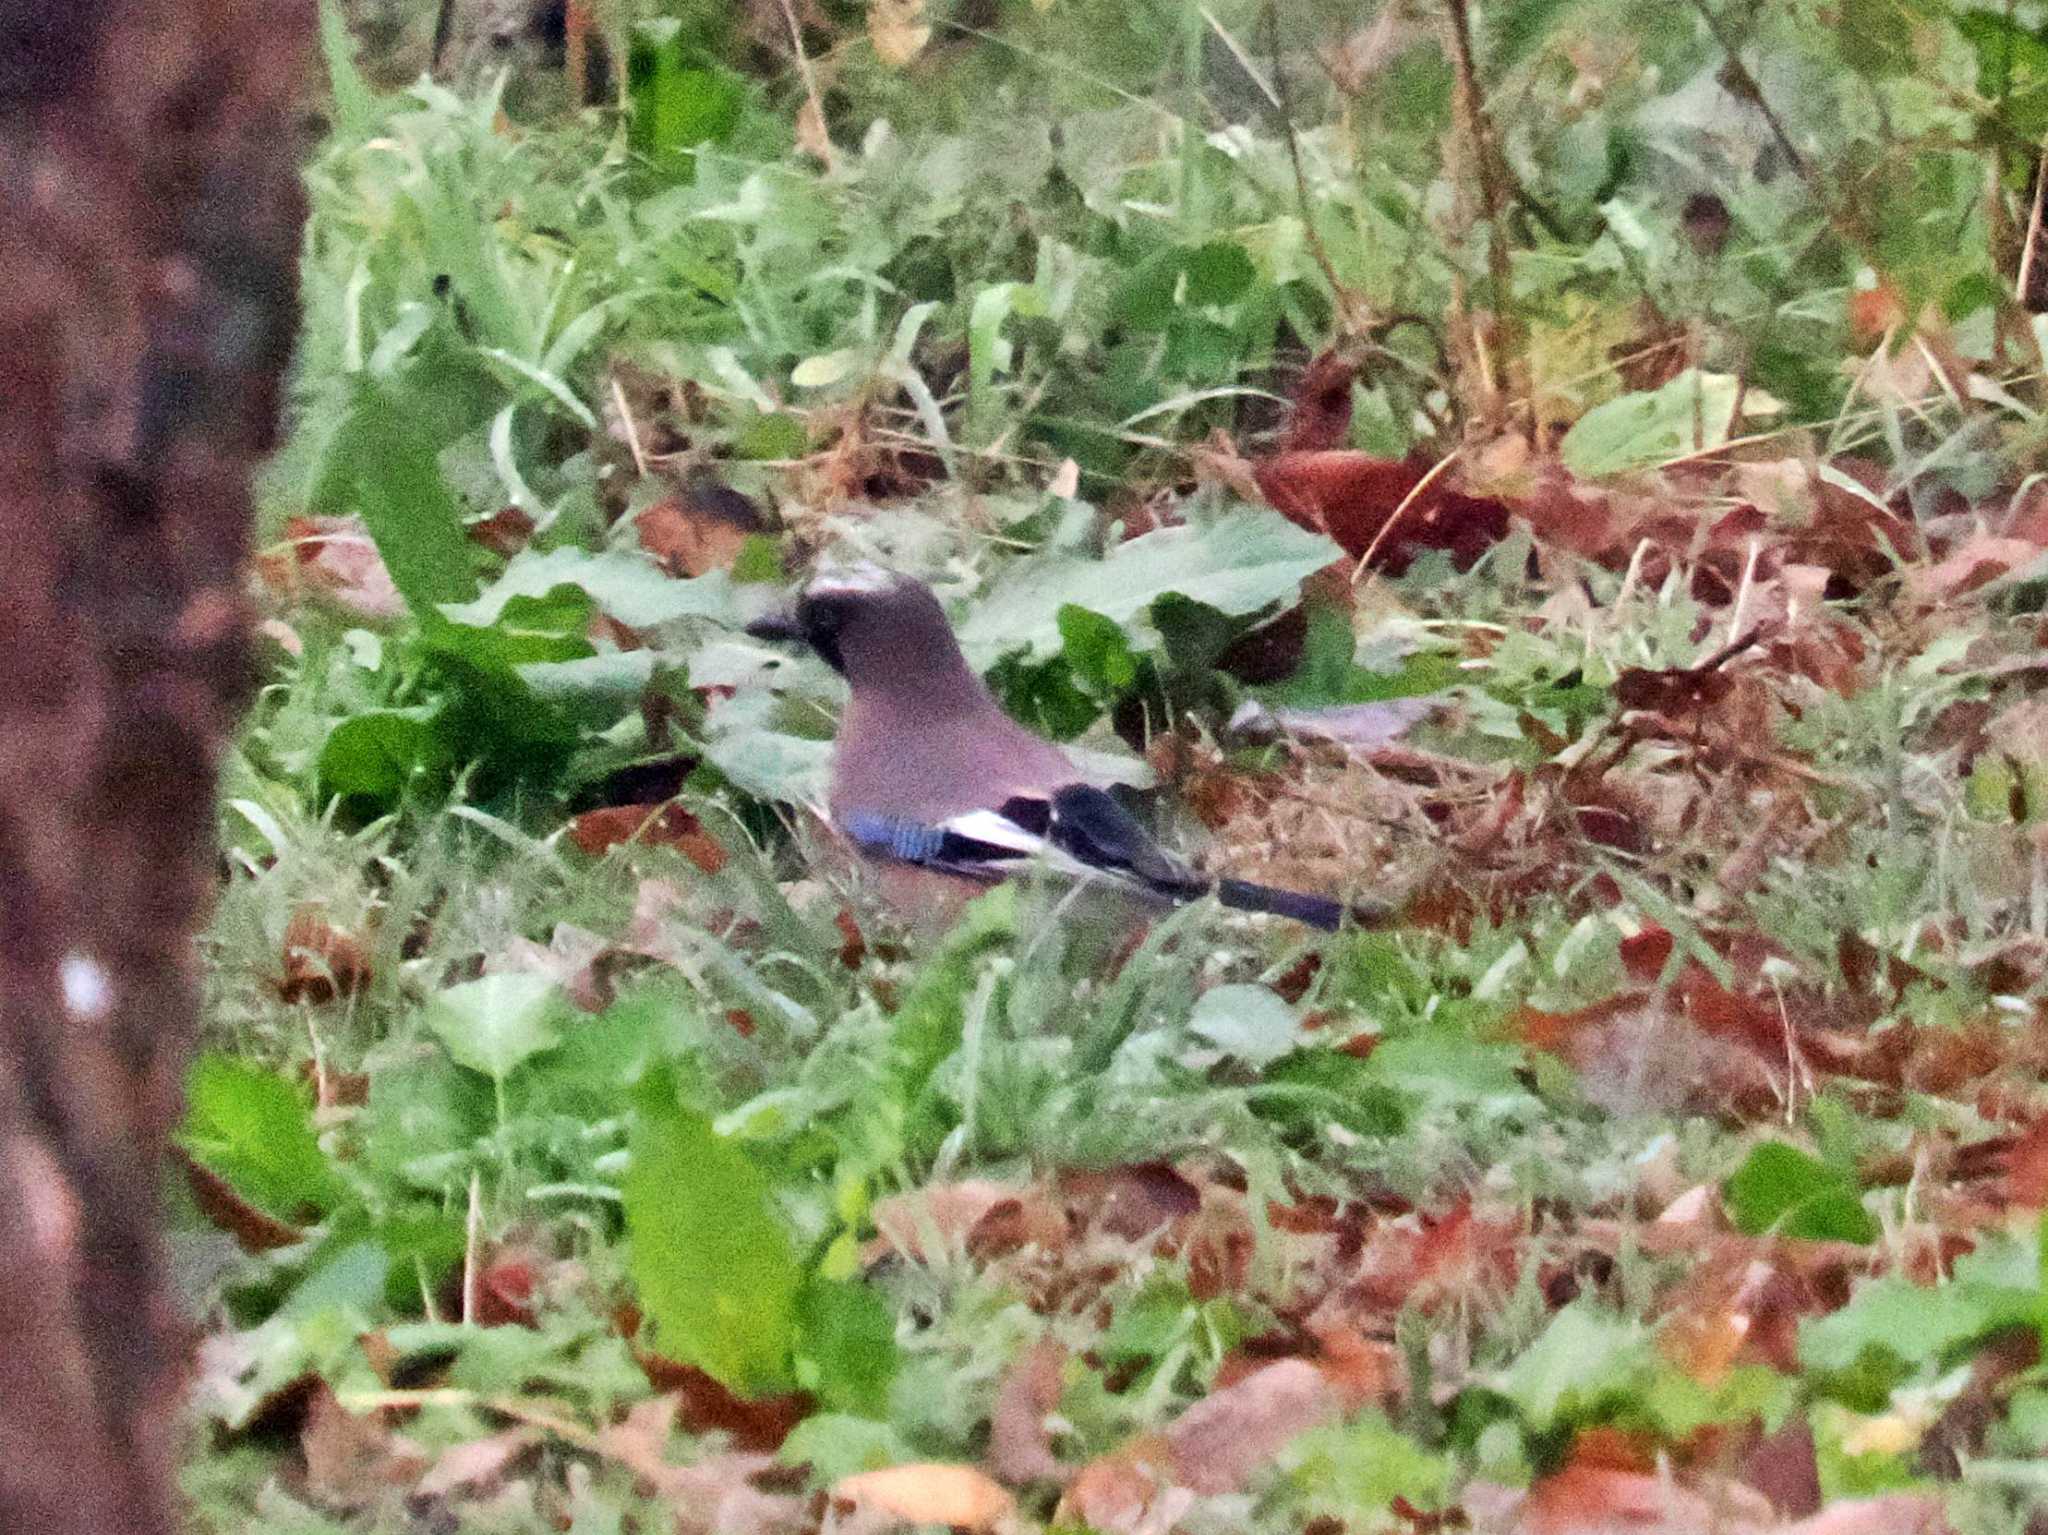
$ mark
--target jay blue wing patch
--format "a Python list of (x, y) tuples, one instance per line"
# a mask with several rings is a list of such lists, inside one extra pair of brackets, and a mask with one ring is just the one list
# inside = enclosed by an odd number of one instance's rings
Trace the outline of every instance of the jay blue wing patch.
[(840, 828), (859, 850), (871, 856), (922, 866), (975, 879), (996, 880), (1005, 877), (1031, 850), (1027, 847), (1017, 847), (978, 838), (946, 825), (932, 825), (901, 817), (867, 812), (852, 812), (840, 817)]

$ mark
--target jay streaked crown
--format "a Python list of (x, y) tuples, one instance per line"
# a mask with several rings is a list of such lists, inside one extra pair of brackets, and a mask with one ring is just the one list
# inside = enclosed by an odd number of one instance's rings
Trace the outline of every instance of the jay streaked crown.
[(1010, 720), (962, 654), (939, 600), (923, 582), (877, 566), (859, 565), (822, 573), (805, 587), (792, 610), (748, 625), (756, 637), (803, 642), (848, 680), (849, 701), (841, 721), (828, 804), (834, 826), (865, 856), (985, 883), (1001, 880), (1038, 858), (1079, 876), (1103, 876), (1155, 898), (1179, 904), (1213, 892), (1226, 907), (1282, 915), (1329, 931), (1339, 927), (1346, 908), (1335, 900), (1234, 880), (1211, 881), (1172, 857), (1110, 794), (1085, 782), (1062, 749)]

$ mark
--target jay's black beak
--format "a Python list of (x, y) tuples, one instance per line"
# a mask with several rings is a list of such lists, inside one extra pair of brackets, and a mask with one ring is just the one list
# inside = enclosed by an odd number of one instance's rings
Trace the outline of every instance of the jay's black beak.
[(766, 641), (802, 645), (809, 643), (807, 633), (793, 610), (779, 609), (768, 612), (745, 625), (745, 633), (754, 638)]

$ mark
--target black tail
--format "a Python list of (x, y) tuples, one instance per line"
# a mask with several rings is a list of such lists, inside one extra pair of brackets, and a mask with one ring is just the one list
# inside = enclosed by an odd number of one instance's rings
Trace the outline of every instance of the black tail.
[(1343, 903), (1329, 898), (1233, 879), (1221, 879), (1214, 890), (1222, 905), (1237, 910), (1278, 915), (1326, 931), (1334, 932), (1340, 928), (1347, 911)]

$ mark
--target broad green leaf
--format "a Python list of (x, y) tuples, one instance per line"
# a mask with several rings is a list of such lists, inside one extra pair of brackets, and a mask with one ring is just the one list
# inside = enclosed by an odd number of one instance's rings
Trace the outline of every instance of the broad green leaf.
[(1652, 468), (1694, 453), (1717, 448), (1728, 440), (1741, 383), (1736, 376), (1688, 370), (1655, 391), (1628, 394), (1592, 409), (1576, 422), (1559, 444), (1559, 454), (1570, 471), (1584, 478), (1596, 478)]
[(243, 1198), (286, 1221), (299, 1219), (308, 1209), (325, 1212), (341, 1193), (341, 1182), (320, 1147), (312, 1125), (310, 1104), (297, 1087), (269, 1070), (210, 1052), (196, 1059), (187, 1078), (187, 1112), (178, 1140), (195, 1159), (227, 1181)]
[(428, 1004), (424, 1021), (458, 1063), (501, 1082), (524, 1061), (558, 1044), (568, 1004), (553, 980), (534, 974), (498, 973), (443, 989)]
[(1650, 1335), (1643, 1325), (1580, 1300), (1558, 1311), (1540, 1336), (1496, 1381), (1497, 1389), (1520, 1408), (1526, 1420), (1536, 1428), (1552, 1428), (1576, 1414), (1584, 1413), (1605, 1397), (1629, 1392), (1646, 1380), (1655, 1360)]
[(1186, 279), (1183, 295), (1186, 303), (1193, 305), (1222, 305), (1234, 301), (1255, 281), (1257, 273), (1250, 257), (1240, 245), (1226, 241), (1212, 241), (1187, 252), (1182, 268)]
[(1465, 1028), (1447, 1025), (1426, 1028), (1381, 1041), (1365, 1062), (1373, 1079), (1433, 1106), (1470, 1106), (1501, 1111), (1535, 1107), (1535, 1101), (1515, 1072), (1521, 1057), (1513, 1047), (1487, 1043), (1473, 1037)]
[(634, 628), (651, 627), (683, 617), (725, 616), (730, 606), (730, 583), (721, 571), (690, 579), (671, 578), (646, 556), (626, 551), (591, 552), (569, 545), (538, 553), (525, 549), (511, 560), (502, 574), (472, 602), (443, 604), (440, 612), (453, 623), (485, 629), (498, 623), (514, 598), (543, 599), (562, 586), (578, 588), (609, 616)]
[(1229, 615), (1242, 615), (1295, 595), (1304, 578), (1343, 556), (1340, 547), (1323, 535), (1303, 530), (1274, 511), (1239, 504), (1207, 520), (1156, 530), (1119, 545), (1099, 562), (1054, 552), (1015, 560), (1005, 567), (959, 629), (962, 646), (980, 667), (1015, 651), (1037, 659), (1057, 653), (1063, 643), (1058, 616), (1064, 606), (1077, 606), (1120, 623), (1130, 623), (1164, 594), (1175, 593)]
[(464, 532), (462, 510), (442, 478), (434, 445), (408, 417), (388, 390), (366, 378), (358, 378), (349, 416), (331, 449), (331, 459), (351, 484), (353, 508), (360, 513), (396, 586), (417, 618), (429, 619), (437, 604), (464, 602), (476, 593), (474, 549)]
[(329, 733), (318, 758), (319, 780), (325, 793), (346, 798), (362, 797), (385, 805), (399, 798), (408, 788), (442, 775), (452, 766), (449, 750), (430, 706), (417, 708), (365, 710), (340, 721)]
[(1293, 1051), (1302, 1042), (1301, 1023), (1293, 1007), (1267, 987), (1249, 984), (1229, 984), (1212, 988), (1198, 999), (1188, 1024), (1189, 1031), (1225, 1053), (1255, 1067), (1262, 1067)]
[(796, 1426), (776, 1453), (783, 1465), (810, 1467), (814, 1485), (828, 1486), (852, 1474), (908, 1463), (917, 1457), (888, 1422), (836, 1412), (820, 1412), (809, 1416)]
[(1910, 1365), (1937, 1362), (1956, 1346), (2011, 1326), (2048, 1322), (2040, 1292), (2011, 1287), (1961, 1283), (1925, 1287), (1895, 1276), (1882, 1276), (1858, 1287), (1847, 1306), (1825, 1316), (1803, 1320), (1799, 1330), (1799, 1356), (1806, 1367), (1830, 1373), (1852, 1370), (1868, 1350)]
[(1877, 1239), (1877, 1226), (1859, 1200), (1857, 1187), (1844, 1175), (1797, 1148), (1775, 1141), (1756, 1145), (1739, 1170), (1727, 1180), (1724, 1191), (1736, 1228), (1751, 1235), (1767, 1232), (1798, 1238), (1868, 1243)]
[(1379, 1412), (1370, 1410), (1355, 1421), (1312, 1429), (1296, 1438), (1279, 1458), (1289, 1481), (1315, 1511), (1362, 1528), (1385, 1527), (1385, 1514), (1397, 1498), (1424, 1512), (1441, 1507), (1453, 1470), (1446, 1456), (1430, 1452), (1393, 1427)]
[(812, 1276), (798, 1296), (795, 1360), (798, 1385), (816, 1395), (826, 1409), (880, 1418), (887, 1417), (889, 1389), (898, 1367), (894, 1312), (880, 1292), (859, 1281), (836, 1281)]
[(1131, 686), (1137, 679), (1139, 665), (1121, 626), (1112, 620), (1072, 604), (1061, 606), (1057, 618), (1066, 663), (1080, 681), (1102, 697), (1115, 694)]
[(632, 1275), (660, 1351), (699, 1367), (741, 1395), (787, 1388), (802, 1271), (766, 1178), (740, 1147), (716, 1134), (708, 1117), (679, 1104), (672, 1075), (655, 1071), (636, 1092), (630, 1167), (622, 1189)]

